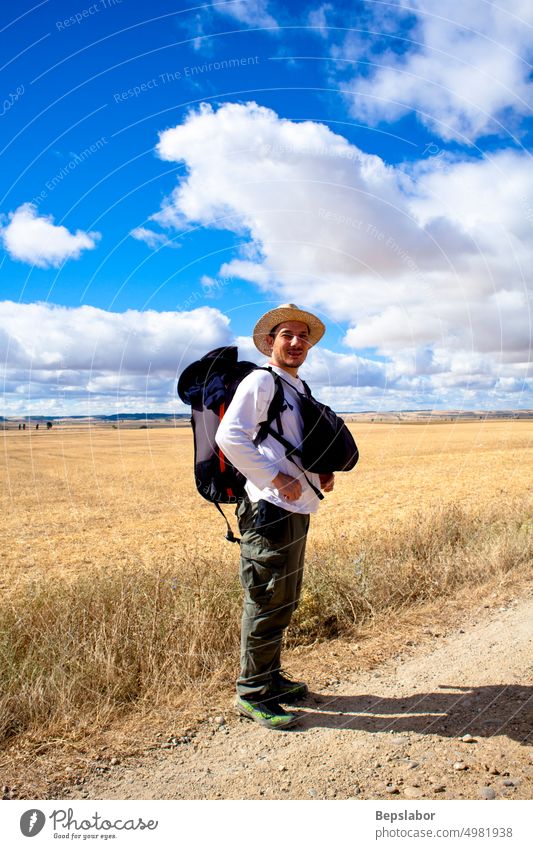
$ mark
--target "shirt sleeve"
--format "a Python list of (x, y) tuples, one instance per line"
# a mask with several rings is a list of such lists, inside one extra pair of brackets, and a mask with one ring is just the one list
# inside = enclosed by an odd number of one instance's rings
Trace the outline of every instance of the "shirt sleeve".
[(219, 426), (215, 437), (217, 443), (231, 463), (249, 480), (260, 489), (270, 487), (279, 470), (277, 465), (264, 456), (253, 443), (259, 424), (266, 419), (269, 406), (275, 394), (275, 384), (271, 374), (263, 370), (254, 370), (241, 381), (229, 406)]

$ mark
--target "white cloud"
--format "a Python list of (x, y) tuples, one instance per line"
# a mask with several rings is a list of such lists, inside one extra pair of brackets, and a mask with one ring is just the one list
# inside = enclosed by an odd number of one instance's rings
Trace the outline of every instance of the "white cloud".
[(333, 5), (329, 3), (325, 3), (320, 6), (310, 11), (308, 17), (309, 26), (315, 29), (318, 34), (325, 38), (328, 38), (328, 16), (334, 9)]
[(387, 382), (387, 369), (384, 363), (375, 361), (353, 354), (340, 354), (321, 346), (311, 350), (302, 372), (302, 377), (313, 386), (330, 387), (384, 387)]
[(11, 410), (18, 395), (27, 408), (36, 412), (38, 407), (58, 402), (66, 397), (77, 400), (77, 405), (99, 405), (101, 411), (107, 411), (117, 403), (120, 408), (140, 410), (154, 408), (177, 409), (175, 378), (184, 367), (210, 350), (230, 342), (229, 319), (216, 309), (203, 307), (186, 312), (127, 311), (123, 313), (114, 313), (88, 306), (72, 308), (42, 303), (24, 304), (5, 301), (0, 303), (0, 361), (5, 377), (4, 402)]
[(101, 235), (96, 232), (86, 232), (79, 230), (72, 234), (65, 226), (54, 225), (52, 216), (39, 216), (35, 205), (31, 203), (24, 203), (14, 212), (8, 214), (8, 224), (0, 228), (0, 237), (6, 250), (12, 258), (43, 268), (58, 267), (68, 259), (77, 259), (83, 250), (93, 249)]
[(252, 27), (278, 27), (277, 21), (268, 11), (268, 0), (230, 0), (230, 2), (222, 4), (218, 3), (213, 5), (213, 9), (220, 14), (231, 17), (242, 23), (247, 24)]
[(180, 246), (177, 242), (169, 240), (165, 234), (159, 233), (144, 227), (136, 227), (130, 233), (130, 235), (137, 240), (145, 242), (150, 248), (154, 249), (161, 246), (178, 247)]
[[(444, 139), (456, 139), (469, 144), (482, 135), (506, 132), (509, 111), (519, 116), (530, 116), (533, 85), (531, 77), (533, 5), (523, 0), (509, 0), (504, 4), (471, 0), (442, 0), (437, 5), (431, 0), (401, 0), (395, 7), (388, 5), (386, 9), (370, 6), (369, 30), (386, 34), (396, 28), (395, 35), (401, 35), (402, 41), (379, 42), (379, 52), (374, 52), (376, 36), (364, 38), (360, 33), (348, 36), (343, 44), (331, 46), (334, 58), (352, 61), (365, 59), (365, 76), (357, 75), (341, 87), (352, 89), (354, 93), (347, 96), (354, 116), (373, 125), (381, 121), (392, 121), (415, 109), (420, 120)], [(399, 43), (402, 48), (400, 53), (392, 51)]]
[[(426, 376), (431, 390), (432, 375), (442, 373), (431, 351), (474, 351), (483, 355), (489, 386), (506, 377), (512, 364), (527, 363), (531, 351), (530, 270), (533, 264), (533, 174), (528, 156), (517, 152), (492, 153), (491, 158), (466, 160), (437, 156), (408, 167), (391, 167), (378, 157), (366, 154), (324, 125), (310, 121), (294, 122), (278, 117), (272, 110), (250, 104), (226, 104), (217, 109), (204, 105), (178, 126), (161, 133), (157, 151), (164, 160), (185, 162), (187, 170), (163, 209), (166, 227), (199, 225), (231, 230), (247, 241), (239, 256), (224, 264), (219, 272), (242, 277), (280, 301), (292, 301), (321, 311), (329, 321), (349, 325), (344, 343), (359, 349), (374, 348), (392, 364), (397, 358), (417, 365), (408, 371), (406, 387)], [(451, 378), (466, 386), (469, 376), (459, 378), (448, 362)], [(399, 379), (391, 366), (386, 379)]]

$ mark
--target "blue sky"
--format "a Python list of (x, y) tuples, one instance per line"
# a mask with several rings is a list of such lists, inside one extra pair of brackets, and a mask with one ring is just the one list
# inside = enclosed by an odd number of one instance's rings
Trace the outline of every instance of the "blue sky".
[(176, 377), (184, 366), (213, 347), (236, 341), (244, 358), (262, 359), (249, 338), (257, 317), (277, 303), (294, 302), (321, 315), (329, 331), (302, 371), (319, 397), (341, 410), (440, 408), (532, 408), (531, 347), (531, 272), (533, 256), (533, 171), (531, 167), (533, 10), (524, 0), (510, 0), (503, 8), (486, 0), (325, 3), (254, 0), (188, 5), (171, 1), (22, 2), (1, 11), (3, 117), (0, 222), (0, 365), (3, 375), (3, 415), (183, 411), (175, 395)]

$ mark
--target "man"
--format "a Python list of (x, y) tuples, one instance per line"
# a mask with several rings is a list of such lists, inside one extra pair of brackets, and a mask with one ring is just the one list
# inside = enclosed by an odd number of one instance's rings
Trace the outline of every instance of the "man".
[[(333, 489), (335, 475), (319, 475), (302, 471), (297, 462), (286, 458), (285, 447), (270, 433), (257, 446), (253, 443), (261, 422), (267, 420), (267, 412), (275, 393), (275, 379), (267, 370), (254, 370), (241, 381), (217, 432), (216, 441), (226, 456), (246, 477), (246, 496), (237, 509), (241, 539), (240, 579), (244, 590), (244, 600), (241, 635), (241, 671), (237, 683), (237, 710), (243, 715), (269, 728), (283, 729), (296, 724), (297, 716), (285, 710), (279, 702), (291, 703), (308, 695), (308, 686), (282, 675), (280, 659), (283, 635), (297, 606), (301, 588), (309, 515), (318, 509), (320, 488), (328, 492)], [(278, 419), (271, 426), (295, 447), (302, 442), (302, 422), (297, 395), (305, 391), (298, 374), (311, 346), (317, 343), (326, 331), (323, 323), (314, 315), (291, 304), (285, 304), (262, 315), (255, 327), (253, 335), (256, 348), (269, 357), (269, 366), (281, 379), (285, 403)]]

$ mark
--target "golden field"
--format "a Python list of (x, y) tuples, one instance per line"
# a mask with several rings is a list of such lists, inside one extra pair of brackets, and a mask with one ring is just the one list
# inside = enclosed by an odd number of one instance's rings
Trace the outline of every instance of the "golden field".
[[(55, 428), (51, 431), (3, 431), (2, 559), (0, 739), (37, 727), (61, 728), (102, 723), (146, 698), (153, 704), (168, 702), (188, 684), (208, 686), (233, 678), (238, 654), (240, 595), (237, 573), (238, 548), (224, 540), (225, 527), (217, 511), (195, 492), (192, 470), (192, 435), (188, 426), (154, 429)], [(305, 589), (288, 640), (293, 645), (352, 632), (371, 617), (378, 624), (389, 610), (447, 595), (470, 583), (530, 570), (532, 561), (533, 421), (504, 421), (434, 424), (352, 424), (362, 456), (354, 472), (338, 475), (335, 492), (327, 496), (310, 532)], [(226, 508), (236, 530), (232, 508)]]
[[(192, 433), (187, 426), (165, 429), (130, 430), (57, 428), (51, 431), (4, 431), (2, 456), (3, 578), (6, 590), (17, 582), (58, 572), (62, 575), (127, 564), (156, 566), (188, 553), (192, 558), (198, 552), (235, 565), (237, 553), (224, 539), (225, 526), (215, 508), (196, 494), (192, 470)], [(391, 521), (439, 502), (477, 508), (533, 494), (533, 421), (485, 422), (418, 425), (361, 424), (352, 426), (362, 457), (354, 472), (337, 475), (336, 492), (326, 497), (312, 525), (310, 543), (333, 530), (351, 532), (354, 528), (380, 531)], [(233, 519), (231, 505), (225, 511)]]

